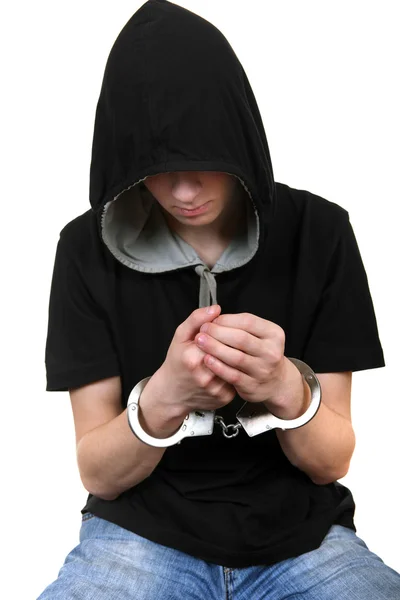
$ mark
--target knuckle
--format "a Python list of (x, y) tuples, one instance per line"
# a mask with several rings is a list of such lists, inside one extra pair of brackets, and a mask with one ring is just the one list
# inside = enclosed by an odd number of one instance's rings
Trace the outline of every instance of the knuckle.
[(229, 403), (232, 399), (230, 396), (232, 394), (228, 390), (224, 384), (219, 390), (218, 398), (219, 402), (222, 406), (224, 406)]
[(277, 325), (276, 332), (276, 336), (278, 340), (281, 344), (283, 344), (285, 343), (285, 339), (286, 337), (285, 332), (282, 327), (278, 326)]
[(220, 398), (221, 394), (221, 388), (220, 386), (216, 387), (215, 386), (209, 389), (209, 391), (210, 396), (211, 396), (214, 398)]
[(240, 383), (242, 379), (242, 375), (240, 371), (235, 371), (232, 375), (230, 381), (233, 386), (240, 385)]
[(269, 351), (269, 362), (272, 367), (275, 367), (280, 363), (282, 356), (281, 352), (280, 352), (276, 349)]
[(245, 366), (246, 360), (246, 354), (243, 352), (238, 351), (236, 357), (236, 361), (235, 359), (236, 366), (243, 367)]
[(205, 390), (209, 391), (208, 389), (211, 382), (214, 378), (214, 376), (211, 372), (209, 373), (201, 369), (200, 368), (197, 372), (196, 370), (195, 376), (196, 384), (201, 388)]
[(251, 325), (253, 320), (253, 316), (249, 313), (245, 312), (246, 313), (242, 313), (242, 326), (246, 329), (248, 329)]
[(182, 353), (182, 362), (184, 366), (185, 367), (190, 371), (194, 371), (198, 365), (199, 361), (195, 354), (190, 349), (187, 350)]
[(239, 331), (237, 335), (237, 343), (239, 348), (244, 348), (248, 339), (248, 334), (244, 331)]

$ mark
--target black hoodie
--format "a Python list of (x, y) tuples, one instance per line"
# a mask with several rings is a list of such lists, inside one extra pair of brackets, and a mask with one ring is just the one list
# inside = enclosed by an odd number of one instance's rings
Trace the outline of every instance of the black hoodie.
[[(286, 335), (285, 355), (305, 361), (316, 372), (354, 371), (385, 366), (367, 278), (347, 210), (319, 196), (275, 182), (263, 123), (246, 74), (225, 37), (213, 25), (188, 10), (165, 0), (149, 0), (132, 16), (115, 41), (108, 59), (96, 112), (90, 174), (90, 209), (63, 227), (57, 247), (50, 297), (46, 351), (47, 391), (63, 391), (119, 374), (122, 384), (121, 407), (125, 409), (130, 392), (138, 381), (152, 374), (162, 365), (177, 326), (197, 307), (219, 302), (223, 313), (251, 313), (282, 326)], [(215, 425), (212, 435), (186, 439), (167, 449), (151, 476), (110, 502), (89, 494), (83, 513), (89, 511), (149, 539), (216, 564), (235, 567), (274, 563), (317, 548), (334, 522), (353, 528), (354, 503), (349, 489), (337, 483), (319, 486), (287, 460), (273, 431), (250, 438), (242, 429), (236, 438), (226, 439)], [(246, 192), (246, 221), (211, 269), (183, 239), (168, 227), (162, 209), (143, 183), (146, 176), (175, 171), (218, 171), (233, 174)], [(237, 394), (231, 403), (219, 411), (227, 424), (236, 422), (235, 414), (244, 402)]]

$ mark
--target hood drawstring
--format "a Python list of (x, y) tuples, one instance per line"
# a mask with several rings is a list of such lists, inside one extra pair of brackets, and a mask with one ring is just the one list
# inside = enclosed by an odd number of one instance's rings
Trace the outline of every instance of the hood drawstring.
[[(215, 277), (207, 266), (199, 265), (194, 268), (196, 272), (200, 277), (199, 304), (199, 308), (205, 307), (210, 305), (217, 304), (216, 283)], [(209, 301), (211, 296), (211, 302)]]

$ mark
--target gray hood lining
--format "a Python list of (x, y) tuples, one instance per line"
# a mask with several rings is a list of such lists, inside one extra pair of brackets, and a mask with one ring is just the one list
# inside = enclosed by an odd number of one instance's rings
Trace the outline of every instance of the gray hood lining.
[(104, 206), (101, 221), (101, 230), (104, 243), (117, 260), (131, 269), (146, 273), (161, 273), (192, 266), (200, 278), (199, 307), (217, 303), (216, 282), (214, 275), (237, 268), (249, 262), (256, 252), (258, 247), (260, 231), (259, 217), (253, 201), (243, 181), (239, 179), (249, 196), (246, 204), (247, 227), (238, 232), (210, 270), (194, 249), (169, 227), (158, 202), (146, 187), (138, 185), (142, 179), (125, 190)]

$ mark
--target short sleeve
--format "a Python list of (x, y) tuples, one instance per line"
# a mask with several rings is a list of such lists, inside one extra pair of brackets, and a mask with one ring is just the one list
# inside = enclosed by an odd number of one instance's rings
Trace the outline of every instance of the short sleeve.
[(102, 379), (120, 374), (119, 365), (106, 315), (93, 297), (78, 265), (67, 253), (65, 241), (61, 236), (58, 242), (55, 256), (48, 309), (48, 325), (45, 352), (45, 362), (47, 382), (46, 391), (67, 391), (71, 388), (78, 387)]
[(385, 366), (384, 356), (379, 337), (376, 318), (366, 273), (352, 226), (349, 219), (349, 213), (345, 211), (346, 216), (335, 247), (332, 253), (323, 291), (317, 308), (304, 353), (304, 360), (316, 373), (366, 370)]

